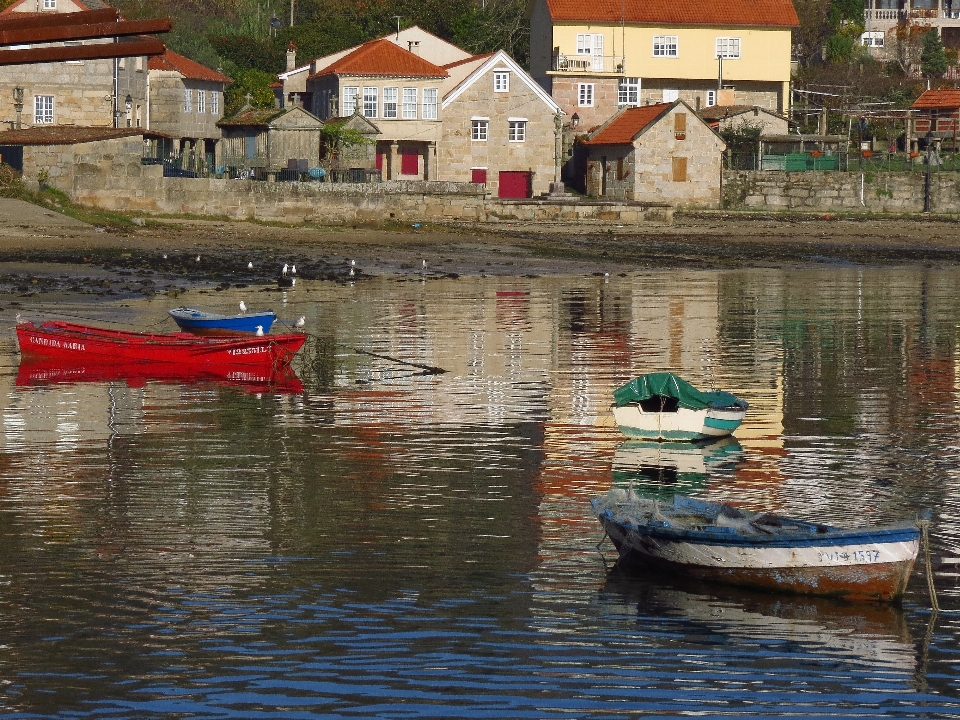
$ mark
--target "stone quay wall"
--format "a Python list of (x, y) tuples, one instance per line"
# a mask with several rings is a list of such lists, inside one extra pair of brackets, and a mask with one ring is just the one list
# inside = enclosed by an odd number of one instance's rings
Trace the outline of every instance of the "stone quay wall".
[[(926, 172), (825, 172), (743, 171), (725, 170), (723, 174), (722, 200), (724, 209), (737, 210), (828, 212), (917, 213), (924, 211)], [(960, 172), (932, 171), (930, 175), (929, 210), (936, 213), (960, 213)]]
[(338, 225), (394, 220), (402, 222), (592, 221), (630, 224), (646, 222), (670, 223), (674, 214), (672, 208), (661, 204), (603, 202), (572, 198), (501, 200), (489, 197), (485, 187), (471, 183), (427, 181), (392, 181), (373, 183), (272, 182), (207, 178), (183, 178), (163, 177), (161, 165), (140, 165), (140, 138), (125, 139), (71, 146), (24, 147), (24, 178), (28, 181), (36, 179), (41, 168), (48, 169), (49, 184), (63, 191), (80, 204), (128, 214), (192, 215), (296, 224), (307, 222)]

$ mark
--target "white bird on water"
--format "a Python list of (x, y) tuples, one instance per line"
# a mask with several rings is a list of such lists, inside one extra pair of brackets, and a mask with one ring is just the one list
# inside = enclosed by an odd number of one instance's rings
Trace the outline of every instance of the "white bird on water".
[(256, 328), (256, 336), (260, 337), (264, 335), (263, 325), (257, 325)]
[(289, 268), (287, 264), (285, 263), (282, 269), (282, 273), (283, 277), (288, 275)]
[(351, 260), (350, 263), (349, 275), (350, 277), (354, 277), (355, 273), (355, 260)]
[(201, 261), (201, 257), (199, 254), (196, 258), (196, 262), (199, 263)]
[(295, 323), (295, 327), (300, 328), (304, 327), (305, 325), (305, 316), (300, 316), (296, 322)]
[(239, 308), (241, 313), (246, 313), (247, 309), (247, 306), (246, 306), (244, 301), (241, 300), (239, 303)]
[(292, 264), (290, 270), (291, 274), (294, 275), (297, 273), (296, 266), (295, 264)]
[(252, 261), (249, 261), (247, 267), (248, 270), (252, 270), (254, 266), (253, 265)]

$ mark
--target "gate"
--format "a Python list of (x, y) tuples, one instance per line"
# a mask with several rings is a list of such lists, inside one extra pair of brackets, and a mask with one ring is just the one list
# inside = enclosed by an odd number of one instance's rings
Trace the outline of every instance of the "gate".
[(532, 173), (528, 171), (500, 171), (499, 176), (498, 197), (509, 199), (523, 199), (532, 197)]

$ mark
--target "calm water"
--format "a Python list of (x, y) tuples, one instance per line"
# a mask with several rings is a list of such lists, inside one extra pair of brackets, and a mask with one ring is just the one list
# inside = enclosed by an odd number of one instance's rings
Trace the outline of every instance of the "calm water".
[[(289, 320), (305, 314), (312, 337), (295, 365), (299, 379), (274, 392), (259, 385), (95, 378), (20, 371), (11, 328), (0, 339), (0, 715), (11, 718), (277, 718), (580, 718), (696, 715), (700, 717), (960, 717), (960, 544), (960, 270), (839, 268), (447, 280), (379, 279), (352, 287), (302, 281), (287, 294), (235, 290), (98, 305), (46, 305), (26, 299), (18, 310), (27, 318), (82, 317), (131, 327), (173, 328), (164, 313), (172, 302), (215, 308), (272, 307)], [(665, 495), (678, 492), (845, 525), (910, 519), (921, 506), (935, 509), (932, 544), (941, 614), (932, 617), (923, 568), (917, 568), (902, 608), (757, 595), (608, 572), (616, 557), (589, 511), (588, 499), (618, 483)], [(698, 385), (732, 390), (752, 404), (737, 439), (699, 452), (623, 443), (607, 411), (612, 389), (638, 373), (671, 369)], [(378, 355), (446, 369), (436, 376)]]

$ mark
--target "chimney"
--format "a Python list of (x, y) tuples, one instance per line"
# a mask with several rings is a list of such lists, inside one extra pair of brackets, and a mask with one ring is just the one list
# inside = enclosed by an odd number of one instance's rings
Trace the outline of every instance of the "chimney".
[(286, 54), (286, 70), (290, 71), (296, 68), (296, 47), (293, 42), (289, 42)]
[(419, 49), (420, 41), (408, 41), (408, 51), (414, 54), (419, 56)]

